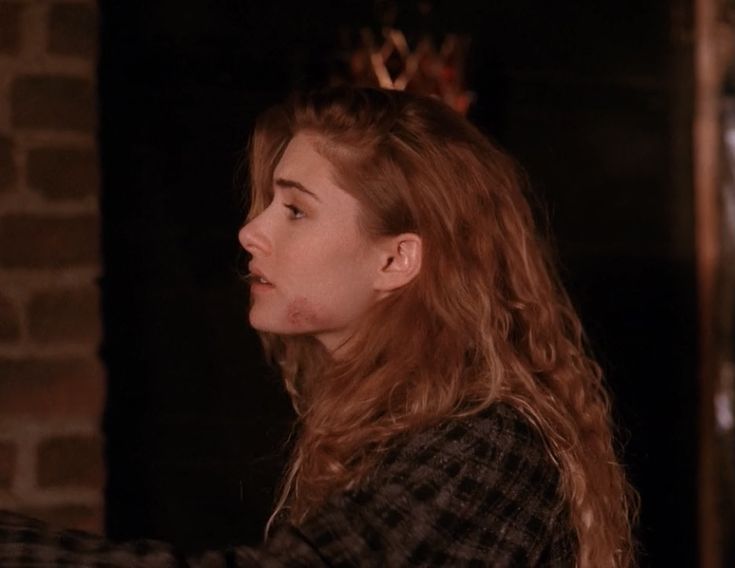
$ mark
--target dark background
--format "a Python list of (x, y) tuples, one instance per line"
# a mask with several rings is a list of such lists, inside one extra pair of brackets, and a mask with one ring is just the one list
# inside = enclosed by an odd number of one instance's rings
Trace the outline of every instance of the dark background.
[[(247, 290), (237, 279), (237, 230), (243, 218), (244, 196), (238, 171), (254, 116), (295, 88), (319, 85), (340, 67), (340, 32), (376, 23), (373, 1), (307, 2), (129, 0), (101, 2), (100, 125), (103, 172), (104, 259), (103, 296), (105, 331), (103, 354), (109, 373), (109, 397), (105, 423), (108, 467), (107, 528), (113, 538), (153, 537), (172, 541), (186, 550), (259, 541), (283, 462), (291, 414), (277, 377), (263, 365), (256, 337), (246, 324)], [(540, 203), (545, 203), (561, 269), (613, 391), (625, 462), (643, 501), (639, 534), (643, 566), (696, 565), (697, 366), (691, 170), (691, 17), (685, 1), (543, 2), (526, 0), (470, 1), (433, 1), (433, 12), (422, 22), (437, 33), (460, 32), (473, 36), (468, 83), (478, 97), (469, 117), (525, 164)], [(414, 3), (401, 3), (396, 24), (410, 32), (418, 27)]]

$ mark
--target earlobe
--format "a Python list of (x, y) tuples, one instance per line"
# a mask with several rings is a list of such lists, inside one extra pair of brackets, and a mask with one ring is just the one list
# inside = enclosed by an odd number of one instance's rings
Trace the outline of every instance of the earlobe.
[(418, 235), (411, 233), (406, 233), (389, 238), (381, 247), (383, 262), (376, 283), (376, 289), (382, 291), (391, 291), (406, 285), (416, 277), (420, 271), (422, 258), (422, 241)]

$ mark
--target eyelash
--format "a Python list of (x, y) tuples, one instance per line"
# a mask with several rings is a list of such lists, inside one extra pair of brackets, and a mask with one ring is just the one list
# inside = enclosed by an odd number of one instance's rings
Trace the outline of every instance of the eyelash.
[(294, 205), (290, 204), (284, 204), (284, 206), (290, 211), (289, 218), (293, 220), (297, 220), (304, 217), (304, 212)]

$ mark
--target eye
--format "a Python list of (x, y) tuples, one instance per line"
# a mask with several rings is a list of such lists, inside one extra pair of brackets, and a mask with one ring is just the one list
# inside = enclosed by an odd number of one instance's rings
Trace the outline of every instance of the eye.
[(284, 207), (289, 210), (289, 218), (294, 220), (304, 218), (304, 212), (294, 205), (290, 204), (284, 204)]

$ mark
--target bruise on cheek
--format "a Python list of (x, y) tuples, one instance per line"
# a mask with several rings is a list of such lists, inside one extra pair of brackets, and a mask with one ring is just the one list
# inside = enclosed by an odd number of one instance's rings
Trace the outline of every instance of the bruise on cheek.
[(287, 310), (287, 318), (289, 323), (299, 326), (304, 325), (312, 326), (320, 323), (322, 319), (317, 308), (305, 297), (298, 297), (288, 303)]

